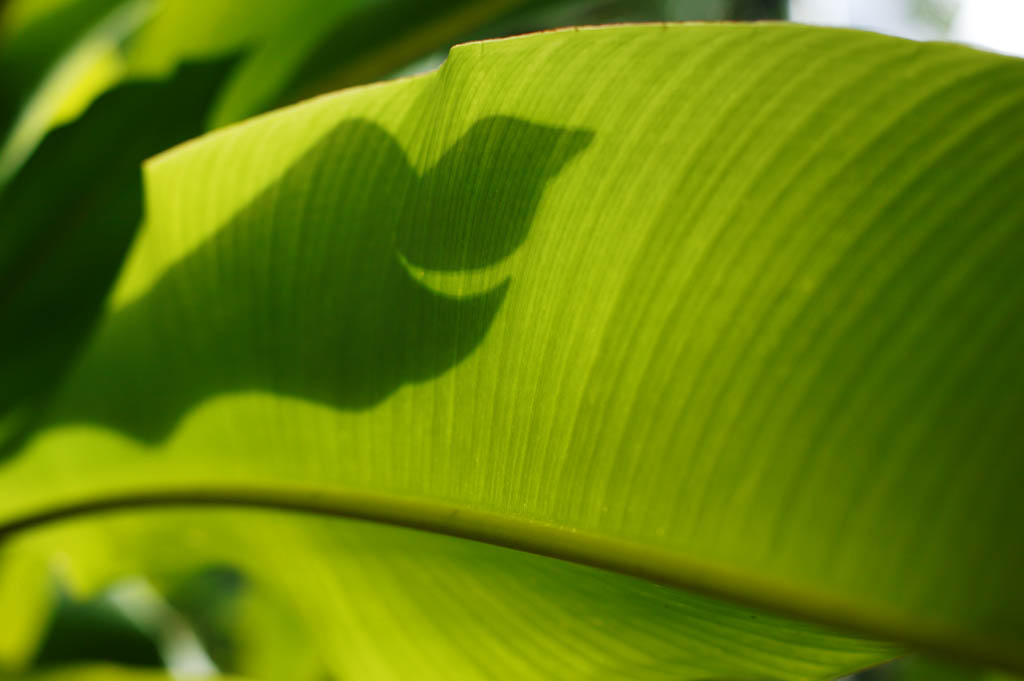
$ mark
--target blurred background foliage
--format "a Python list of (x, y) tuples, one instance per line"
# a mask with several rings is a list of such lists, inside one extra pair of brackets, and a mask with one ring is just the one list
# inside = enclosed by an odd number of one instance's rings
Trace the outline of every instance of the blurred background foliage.
[[(141, 217), (140, 162), (153, 154), (209, 130), (320, 93), (436, 68), (454, 43), (568, 26), (639, 21), (744, 20), (783, 19), (867, 28), (918, 39), (955, 39), (1020, 54), (1024, 40), (1024, 2), (1013, 0), (677, 0), (207, 0), (0, 0), (0, 328), (29, 327), (33, 332), (0, 336), (0, 458), (28, 435), (61, 374), (87, 336)], [(106, 663), (172, 671), (177, 677), (207, 677), (232, 672), (237, 651), (231, 636), (246, 578), (229, 566), (211, 566), (158, 589), (142, 581), (121, 583), (83, 600), (53, 576), (53, 604), (32, 658), (30, 677), (60, 679), (60, 669), (95, 664), (95, 678), (116, 678)], [(857, 675), (872, 681), (914, 681), (918, 679), (997, 678), (981, 672), (910, 659)], [(48, 199), (38, 194), (44, 172)], [(13, 345), (29, 337), (32, 349)]]

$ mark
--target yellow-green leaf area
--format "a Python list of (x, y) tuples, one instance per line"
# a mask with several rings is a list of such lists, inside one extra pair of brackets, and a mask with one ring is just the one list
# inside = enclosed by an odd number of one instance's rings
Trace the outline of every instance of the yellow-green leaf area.
[[(1024, 62), (951, 45), (914, 43), (865, 33), (768, 24), (636, 26), (566, 31), (458, 46), (436, 74), (328, 95), (224, 130), (161, 155), (145, 166), (146, 220), (95, 337), (57, 402), (48, 428), (0, 468), (0, 513), (9, 518), (75, 503), (171, 490), (220, 489), (224, 498), (278, 488), (299, 499), (305, 490), (463, 511), (480, 521), (454, 534), (486, 540), (496, 517), (513, 528), (505, 544), (556, 556), (544, 538), (585, 536), (605, 568), (623, 546), (649, 552), (664, 581), (994, 665), (1024, 670), (1023, 550), (1013, 533), (1024, 518), (1021, 406), (1024, 402), (1024, 238)], [(358, 525), (370, 547), (391, 531)]]

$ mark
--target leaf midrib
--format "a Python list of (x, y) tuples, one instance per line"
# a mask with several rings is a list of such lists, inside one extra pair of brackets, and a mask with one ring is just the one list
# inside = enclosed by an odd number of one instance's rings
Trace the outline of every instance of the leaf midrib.
[(862, 635), (903, 644), (953, 660), (999, 668), (1018, 674), (1024, 673), (1024, 653), (1012, 643), (896, 611), (890, 607), (788, 584), (733, 568), (697, 560), (658, 547), (577, 530), (570, 527), (429, 500), (348, 489), (295, 485), (234, 484), (171, 486), (131, 491), (113, 491), (18, 513), (0, 521), (0, 546), (13, 535), (54, 523), (105, 512), (199, 506), (240, 507), (297, 512), (380, 523), (480, 542), (596, 568), (726, 600)]

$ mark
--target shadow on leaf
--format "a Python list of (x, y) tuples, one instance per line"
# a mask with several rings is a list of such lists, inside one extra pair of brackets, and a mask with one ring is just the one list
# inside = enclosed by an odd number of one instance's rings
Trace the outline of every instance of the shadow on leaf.
[(479, 121), (422, 175), (414, 171), (398, 143), (381, 128), (365, 120), (347, 120), (334, 129), (202, 245), (169, 268), (143, 296), (115, 312), (100, 331), (73, 384), (80, 386), (53, 420), (97, 422), (151, 442), (167, 437), (187, 409), (214, 394), (255, 389), (301, 397), (350, 410), (372, 407), (405, 383), (430, 380), (458, 364), (481, 343), (506, 295), (509, 280), (479, 295), (452, 297), (430, 289), (409, 273), (406, 263), (425, 269), (455, 271), (496, 264), (517, 249), (526, 237), (547, 182), (591, 142), (592, 132), (542, 126), (507, 117), (492, 117)]

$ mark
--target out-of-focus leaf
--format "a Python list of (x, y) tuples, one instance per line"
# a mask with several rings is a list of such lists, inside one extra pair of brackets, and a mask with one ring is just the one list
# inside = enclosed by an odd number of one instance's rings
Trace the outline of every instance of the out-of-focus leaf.
[(0, 679), (7, 671), (25, 668), (29, 663), (38, 643), (42, 639), (56, 596), (47, 566), (50, 561), (49, 554), (36, 548), (15, 551), (5, 546), (0, 552), (0, 609), (9, 625), (0, 627)]
[(379, 80), (417, 60), (447, 46), (520, 9), (534, 9), (567, 4), (550, 0), (494, 0), (487, 2), (472, 0), (388, 0), (366, 6), (319, 40), (315, 50), (306, 55), (300, 68), (291, 79), (291, 85), (280, 100), (289, 103), (331, 90)]
[[(346, 85), (382, 78), (420, 56), (445, 47), (482, 25), (527, 4), (527, 0), (500, 0), (484, 3), (467, 0), (342, 0), (335, 2), (304, 0), (240, 3), (233, 0), (120, 0), (73, 0), (36, 13), (16, 12), (24, 0), (8, 10), (5, 31), (10, 43), (0, 50), (0, 64), (9, 81), (0, 80), (9, 125), (20, 106), (35, 100), (35, 109), (56, 108), (69, 98), (85, 102), (104, 90), (101, 74), (111, 86), (119, 80), (164, 78), (182, 62), (219, 58), (227, 54), (246, 53), (210, 114), (210, 127), (216, 127), (265, 110), (281, 100), (281, 90), (286, 88), (307, 96)], [(30, 120), (15, 131), (31, 143), (34, 134), (51, 126), (51, 111), (22, 110), (21, 118)], [(126, 16), (150, 18), (140, 30), (138, 21), (125, 21)], [(534, 5), (555, 4), (550, 0), (532, 0)], [(90, 81), (95, 85), (91, 90), (82, 86)]]
[(267, 109), (273, 103), (302, 59), (325, 34), (359, 8), (372, 4), (372, 0), (340, 0), (325, 3), (320, 0), (275, 0), (253, 3), (240, 3), (235, 0), (211, 0), (200, 2), (189, 0), (161, 0), (154, 20), (145, 26), (128, 46), (125, 57), (133, 74), (150, 77), (167, 73), (183, 61), (216, 58), (228, 54), (245, 53), (210, 113), (210, 127), (216, 127)]
[[(45, 76), (34, 79), (27, 85), (13, 86), (0, 80), (0, 96), (10, 108), (10, 125), (0, 123), (0, 189), (14, 176), (50, 130), (77, 117), (97, 96), (119, 83), (127, 70), (121, 52), (121, 43), (148, 17), (152, 3), (144, 0), (122, 3), (64, 50), (59, 60), (49, 66)], [(9, 56), (0, 51), (0, 70), (19, 73), (19, 63), (11, 64)]]
[(783, 0), (730, 0), (727, 4), (727, 18), (731, 20), (748, 21), (771, 19), (786, 19), (786, 9), (788, 3)]
[(56, 67), (63, 56), (93, 27), (117, 8), (125, 0), (86, 0), (34, 1), (18, 0), (0, 4), (0, 138), (4, 137), (6, 132), (13, 123), (19, 108), (42, 83), (47, 73)]
[(165, 594), (167, 602), (184, 617), (197, 636), (202, 640), (205, 652), (219, 669), (238, 668), (235, 632), (242, 598), (247, 589), (244, 578), (235, 568), (223, 566), (207, 566), (183, 577), (167, 588)]
[[(909, 656), (863, 674), (863, 681), (1013, 681), (1018, 678), (977, 667), (969, 667), (948, 662), (942, 662), (917, 656)], [(857, 677), (857, 681), (861, 681), (861, 677)]]
[(232, 61), (221, 62), (183, 67), (170, 81), (133, 83), (110, 92), (95, 103), (83, 117), (51, 134), (19, 173), (0, 193), (0, 327), (14, 331), (0, 335), (0, 452), (8, 451), (29, 431), (55, 383), (59, 381), (92, 326), (140, 220), (142, 211), (141, 162), (147, 157), (200, 133), (211, 102)]
[[(111, 664), (89, 664), (85, 665), (72, 665), (67, 667), (30, 673), (12, 678), (10, 681), (175, 681), (178, 677), (173, 676), (162, 670), (141, 669)], [(217, 676), (207, 677), (203, 681), (245, 681), (238, 677)]]
[(162, 662), (156, 643), (149, 635), (110, 603), (100, 598), (84, 602), (65, 598), (60, 600), (33, 662), (35, 668), (45, 668), (90, 662), (108, 662), (136, 666), (159, 668)]
[[(146, 220), (99, 328), (40, 435), (0, 469), (0, 514), (8, 531), (91, 510), (169, 503), (242, 503), (357, 516), (490, 542), (518, 550), (348, 521), (277, 519), (270, 514), (125, 515), (126, 530), (87, 521), (57, 543), (88, 573), (196, 568), (195, 561), (236, 562), (250, 581), (294, 605), (330, 672), (342, 678), (820, 678), (882, 660), (893, 650), (653, 584), (652, 580), (1009, 668), (1024, 669), (1024, 551), (1006, 532), (1024, 521), (1022, 437), (1024, 265), (1024, 62), (949, 45), (921, 45), (864, 33), (779, 25), (693, 25), (567, 31), (458, 47), (437, 74), (340, 93), (233, 127), (160, 156), (146, 167)], [(188, 543), (204, 526), (211, 535), (200, 549)]]

